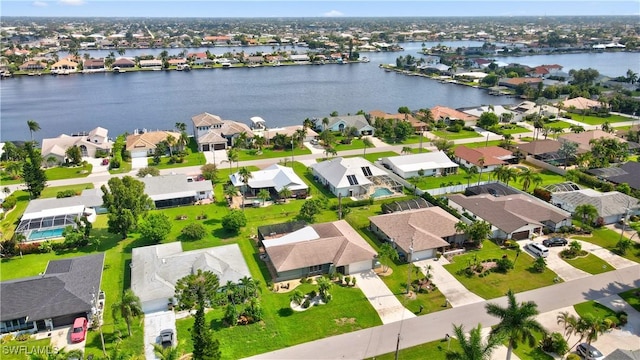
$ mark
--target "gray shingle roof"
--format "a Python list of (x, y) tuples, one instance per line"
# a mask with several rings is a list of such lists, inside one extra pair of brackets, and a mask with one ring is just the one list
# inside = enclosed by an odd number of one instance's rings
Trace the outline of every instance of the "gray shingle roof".
[(4, 321), (26, 317), (31, 321), (91, 311), (93, 295), (98, 296), (100, 289), (104, 258), (104, 253), (92, 255), (62, 260), (50, 261), (46, 270), (43, 275), (27, 278), (13, 280), (0, 283), (0, 321)]
[(553, 200), (557, 199), (567, 204), (572, 208), (576, 207), (583, 204), (592, 204), (598, 211), (599, 216), (605, 217), (615, 215), (625, 214), (628, 209), (639, 207), (639, 200), (625, 194), (615, 191), (603, 193), (590, 189), (584, 189), (582, 190), (556, 193), (553, 194)]

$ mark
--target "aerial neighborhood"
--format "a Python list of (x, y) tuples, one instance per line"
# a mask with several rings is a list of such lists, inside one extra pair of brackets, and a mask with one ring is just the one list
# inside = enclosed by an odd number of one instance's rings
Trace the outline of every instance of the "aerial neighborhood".
[[(516, 100), (514, 104), (481, 104), (455, 108), (445, 103), (413, 110), (399, 102), (397, 111), (370, 109), (310, 114), (296, 124), (271, 126), (259, 113), (250, 118), (225, 119), (213, 104), (202, 103), (196, 113), (184, 113), (171, 128), (150, 128), (131, 118), (128, 132), (114, 133), (108, 124), (39, 139), (47, 124), (37, 119), (25, 119), (21, 127), (30, 138), (1, 140), (0, 161), (0, 345), (5, 359), (110, 359), (136, 357), (151, 359), (222, 359), (328, 358), (390, 358), (477, 359), (463, 356), (468, 341), (485, 342), (493, 359), (637, 359), (640, 354), (640, 164), (640, 91), (637, 73), (610, 79), (589, 68), (563, 72), (560, 65), (531, 66), (499, 63), (504, 52), (599, 51), (635, 51), (640, 37), (628, 29), (589, 37), (574, 24), (565, 26), (562, 38), (553, 32), (510, 32), (506, 26), (489, 34), (478, 26), (448, 25), (454, 39), (487, 41), (483, 48), (426, 47), (419, 56), (399, 56), (395, 64), (382, 64), (376, 70), (480, 89)], [(59, 26), (56, 19), (47, 24), (57, 33), (19, 21), (2, 28), (2, 83), (16, 80), (19, 75), (68, 75), (72, 73), (180, 70), (368, 62), (363, 53), (397, 51), (402, 43), (449, 39), (442, 21), (409, 30), (399, 25), (383, 31), (362, 21), (338, 34), (321, 19), (299, 31), (274, 24), (270, 35), (251, 22), (242, 30), (201, 29), (198, 22), (173, 29), (153, 20), (124, 26), (114, 21), (90, 27), (80, 21)], [(126, 57), (128, 50), (185, 48), (179, 56)], [(106, 58), (82, 57), (83, 50), (112, 49)], [(232, 53), (214, 55), (216, 46), (238, 46)], [(251, 46), (273, 47), (272, 53), (253, 53)], [(498, 40), (512, 43), (502, 49), (490, 43)]]

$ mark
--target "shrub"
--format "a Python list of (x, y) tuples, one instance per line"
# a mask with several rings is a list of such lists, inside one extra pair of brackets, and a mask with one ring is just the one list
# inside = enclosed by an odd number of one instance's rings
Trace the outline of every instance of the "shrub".
[(497, 263), (496, 271), (500, 272), (501, 273), (506, 273), (514, 267), (513, 262), (507, 258), (502, 258), (498, 260), (497, 259), (496, 265)]
[(120, 160), (114, 159), (110, 161), (109, 166), (109, 170), (115, 169), (119, 169), (121, 166)]
[(309, 292), (309, 297), (311, 298), (315, 298), (317, 295), (317, 291), (315, 290), (313, 290)]
[(65, 190), (63, 191), (57, 192), (56, 197), (57, 198), (65, 198), (72, 197), (77, 195), (76, 191), (72, 190)]
[(0, 242), (0, 248), (2, 248), (4, 252), (5, 256), (12, 256), (16, 254), (18, 249), (18, 244), (16, 238), (12, 238), (7, 240)]
[(349, 276), (345, 276), (345, 282), (347, 286), (351, 281), (351, 277)]
[(11, 195), (7, 197), (6, 197), (2, 204), (2, 208), (6, 211), (11, 209), (15, 206), (17, 202), (17, 198), (15, 196)]
[(42, 243), (41, 244), (39, 248), (39, 249), (41, 253), (49, 253), (52, 251), (53, 247), (51, 241), (46, 241)]
[(539, 273), (542, 273), (546, 267), (546, 262), (544, 258), (541, 257), (537, 257), (533, 264), (533, 270)]
[(302, 308), (306, 309), (309, 308), (310, 304), (310, 300), (308, 298), (306, 299), (305, 300), (302, 305)]
[(534, 188), (533, 194), (534, 196), (547, 202), (549, 202), (551, 199), (551, 192), (545, 189), (541, 188), (536, 188), (535, 190)]
[(160, 174), (160, 172), (158, 168), (148, 166), (138, 170), (137, 175), (139, 177), (146, 177), (147, 175), (154, 176), (159, 176)]
[(32, 336), (28, 333), (24, 333), (17, 335), (15, 338), (15, 340), (20, 341), (26, 341), (30, 339), (31, 337)]
[(231, 212), (222, 218), (222, 225), (225, 230), (237, 233), (241, 227), (246, 226), (247, 222), (246, 217), (243, 211), (236, 210), (232, 210)]
[(23, 255), (40, 253), (40, 243), (38, 242), (31, 242), (29, 243), (22, 243), (18, 245), (20, 250), (20, 251)]
[(545, 336), (541, 342), (541, 347), (543, 351), (555, 353), (559, 355), (563, 355), (567, 353), (569, 349), (567, 342), (564, 338), (562, 334), (557, 332), (555, 332), (550, 335)]
[(181, 230), (181, 234), (189, 239), (194, 240), (199, 240), (205, 237), (206, 235), (206, 230), (205, 228), (202, 224), (198, 223), (192, 223), (187, 225)]
[(351, 285), (354, 286), (355, 286), (357, 281), (356, 277), (352, 277), (351, 281)]

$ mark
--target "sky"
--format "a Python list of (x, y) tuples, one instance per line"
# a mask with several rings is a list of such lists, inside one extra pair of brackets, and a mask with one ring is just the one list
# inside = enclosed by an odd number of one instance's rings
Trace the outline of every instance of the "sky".
[(169, 0), (141, 0), (123, 1), (101, 0), (0, 0), (0, 16), (109, 17), (390, 17), (400, 17), (415, 16), (421, 17), (442, 16), (554, 16), (577, 15), (633, 15), (640, 16), (640, 0), (609, 1), (551, 0), (522, 1), (516, 0), (495, 0), (491, 1), (471, 0), (451, 0), (377, 1), (366, 0), (354, 1), (350, 0), (326, 1), (305, 0), (291, 1), (242, 0), (230, 1), (206, 0), (193, 1)]

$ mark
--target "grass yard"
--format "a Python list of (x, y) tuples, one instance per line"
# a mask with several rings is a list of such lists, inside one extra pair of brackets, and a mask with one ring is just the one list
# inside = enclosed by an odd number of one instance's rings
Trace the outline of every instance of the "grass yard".
[[(449, 342), (443, 339), (399, 350), (399, 359), (408, 360), (428, 359), (431, 360), (445, 360), (447, 350), (458, 351), (460, 350), (459, 342), (455, 338), (451, 337)], [(367, 360), (391, 360), (395, 359), (395, 352), (388, 353), (371, 358)], [(464, 329), (468, 331), (472, 329)]]
[(469, 138), (481, 137), (483, 136), (474, 131), (462, 130), (459, 132), (452, 132), (445, 130), (435, 130), (430, 132), (432, 133), (440, 138), (450, 140), (466, 139)]
[(87, 177), (91, 173), (92, 169), (92, 164), (88, 164), (84, 166), (72, 167), (56, 167), (44, 170), (48, 181), (75, 178)]
[(629, 290), (621, 293), (618, 295), (622, 298), (631, 306), (638, 311), (640, 311), (640, 288), (636, 288), (636, 289)]
[[(362, 157), (373, 163), (374, 162), (378, 160), (379, 158), (390, 157), (398, 156), (399, 154), (395, 152), (391, 151), (379, 152), (371, 152), (370, 153), (371, 149), (368, 149), (367, 153), (363, 155), (359, 155), (345, 156), (345, 158), (360, 157)], [(419, 149), (413, 149), (417, 151)]]
[(482, 141), (470, 143), (461, 144), (457, 145), (454, 146), (454, 149), (459, 146), (463, 146), (463, 145), (469, 148), (478, 148), (488, 146), (497, 146), (503, 141), (501, 140), (493, 140), (489, 141)]
[[(485, 299), (490, 299), (503, 296), (510, 289), (517, 293), (542, 287), (554, 284), (555, 273), (546, 268), (543, 273), (538, 273), (533, 270), (534, 259), (532, 257), (522, 253), (518, 257), (515, 250), (502, 249), (491, 241), (485, 239), (482, 249), (469, 251), (463, 255), (454, 256), (451, 264), (443, 266), (453, 275), (470, 291)], [(503, 255), (507, 255), (509, 259), (515, 262), (514, 268), (505, 274), (493, 272), (483, 278), (476, 275), (469, 277), (464, 274), (464, 269), (475, 262), (479, 262), (486, 259), (500, 259)]]
[(342, 144), (340, 143), (341, 137), (339, 137), (334, 147), (335, 151), (340, 151), (351, 150), (362, 149), (365, 147), (362, 139), (353, 138), (350, 144)]
[[(593, 231), (591, 236), (574, 236), (573, 238), (589, 242), (600, 246), (616, 253), (616, 245), (620, 238), (620, 234), (607, 228), (601, 228)], [(634, 242), (632, 248), (628, 250), (625, 255), (617, 254), (623, 257), (638, 263), (640, 263), (640, 243)]]
[[(514, 354), (518, 356), (520, 359), (543, 360), (553, 360), (554, 357), (546, 353), (539, 347), (539, 343), (543, 338), (542, 334), (534, 331), (533, 334), (536, 340), (536, 341), (533, 347), (529, 346), (528, 342), (518, 342), (518, 347), (513, 349)], [(504, 345), (508, 347), (508, 342), (505, 342)]]
[[(259, 159), (272, 158), (288, 157), (290, 158), (292, 154), (292, 150), (274, 150), (270, 148), (264, 148), (259, 156), (257, 149), (242, 149), (238, 152), (239, 156), (239, 161), (246, 161)], [(295, 156), (311, 154), (311, 152), (308, 148), (304, 147), (294, 149), (293, 155)]]
[(47, 186), (41, 193), (41, 198), (55, 198), (58, 192), (70, 190), (74, 190), (77, 194), (81, 192), (86, 189), (93, 189), (94, 187), (93, 183), (85, 183), (83, 184), (72, 185), (64, 186), (51, 187)]
[(13, 238), (14, 231), (18, 224), (20, 218), (24, 212), (28, 204), (30, 198), (29, 194), (25, 191), (20, 190), (13, 193), (17, 200), (16, 204), (13, 209), (6, 213), (4, 217), (0, 222), (0, 231), (2, 234), (2, 240), (7, 240)]
[[(407, 138), (408, 139), (403, 140), (400, 144), (408, 145), (413, 144), (419, 144), (421, 140), (421, 136), (419, 135), (412, 135)], [(422, 136), (422, 139), (423, 145), (426, 145), (429, 141), (428, 137)]]
[(611, 115), (607, 117), (601, 117), (589, 115), (571, 114), (573, 120), (590, 125), (600, 125), (606, 122), (613, 123), (629, 121), (633, 121), (630, 118), (618, 115)]
[(131, 161), (122, 161), (119, 168), (111, 169), (109, 171), (110, 174), (125, 174), (129, 173), (132, 169), (132, 166)]
[(499, 126), (490, 128), (489, 131), (502, 135), (507, 134), (511, 134), (511, 135), (515, 134), (531, 132), (532, 131), (528, 129), (518, 125), (502, 125), (504, 126)]
[(592, 300), (573, 305), (576, 312), (580, 317), (584, 317), (589, 314), (595, 317), (605, 318), (612, 317), (616, 318), (616, 312), (613, 310), (595, 301)]
[(46, 338), (38, 340), (32, 339), (25, 341), (18, 341), (14, 339), (0, 344), (0, 352), (3, 360), (22, 360), (30, 358), (30, 354), (36, 354), (44, 356), (50, 352), (54, 353), (50, 346), (50, 339)]
[(182, 167), (204, 165), (206, 161), (204, 154), (201, 152), (191, 152), (184, 157), (184, 161), (181, 163), (169, 163), (171, 158), (168, 156), (162, 157), (159, 164), (154, 164), (153, 157), (147, 157), (148, 165), (161, 169), (177, 168)]
[(544, 124), (544, 126), (551, 128), (556, 128), (565, 129), (570, 128), (572, 124), (569, 123), (561, 120), (559, 120), (550, 122)]
[(424, 177), (417, 183), (417, 187), (422, 190), (439, 188), (445, 186), (462, 184), (466, 184), (468, 183), (472, 185), (478, 182), (480, 177), (481, 181), (489, 180), (492, 172), (485, 172), (482, 174), (477, 174), (471, 175), (471, 177), (467, 179), (467, 173), (463, 168), (459, 168), (457, 174), (450, 174), (452, 175), (433, 177), (435, 176)]
[(576, 268), (584, 271), (593, 275), (615, 270), (612, 266), (603, 260), (596, 256), (592, 254), (588, 254), (587, 256), (574, 258), (575, 259), (562, 259), (572, 266)]

